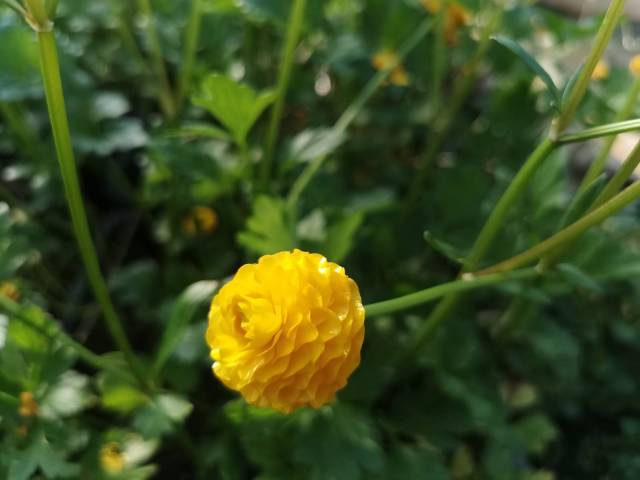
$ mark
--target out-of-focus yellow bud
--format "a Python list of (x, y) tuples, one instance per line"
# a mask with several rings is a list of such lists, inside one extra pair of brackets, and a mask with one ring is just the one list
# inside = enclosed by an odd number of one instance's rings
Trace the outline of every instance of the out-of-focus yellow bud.
[[(460, 29), (468, 24), (471, 17), (471, 12), (458, 2), (454, 1), (450, 1), (447, 6), (444, 31), (445, 38), (448, 44), (452, 46), (457, 44), (459, 38), (458, 34)], [(422, 0), (423, 7), (431, 14), (436, 14), (440, 12), (442, 8), (442, 0)]]
[(394, 50), (386, 49), (378, 52), (374, 55), (371, 61), (375, 69), (380, 70), (392, 70), (389, 79), (390, 83), (397, 86), (407, 86), (410, 82), (408, 73), (399, 61), (399, 58), (397, 54)]
[(639, 77), (640, 77), (640, 55), (635, 55), (630, 61), (629, 65), (629, 69), (634, 76)]
[(19, 415), (23, 417), (31, 417), (35, 416), (38, 412), (38, 404), (34, 397), (33, 393), (28, 391), (21, 392), (19, 397), (20, 403), (18, 410)]
[(344, 268), (328, 261), (321, 255), (296, 250), (264, 256), (256, 263), (242, 266), (232, 280), (223, 287), (213, 300), (209, 313), (206, 340), (211, 350), (214, 374), (228, 387), (241, 393), (247, 402), (256, 406), (269, 407), (285, 413), (307, 406), (318, 408), (332, 401), (337, 391), (345, 386), (349, 377), (359, 364), (365, 328), (364, 323), (365, 312), (356, 283), (346, 275)]
[(20, 292), (15, 283), (8, 281), (4, 281), (6, 282), (0, 283), (0, 296), (3, 296), (11, 300), (15, 301), (19, 301), (20, 297), (21, 297)]
[(212, 208), (204, 206), (196, 206), (191, 211), (183, 220), (182, 224), (182, 228), (184, 232), (190, 235), (194, 235), (198, 233), (212, 233), (216, 230), (219, 223), (219, 218), (216, 212)]
[(102, 469), (109, 474), (117, 474), (123, 471), (124, 467), (124, 457), (121, 451), (120, 446), (117, 442), (109, 442), (101, 447), (99, 458)]
[(609, 63), (605, 60), (600, 60), (597, 64), (591, 76), (592, 80), (597, 81), (603, 80), (609, 77), (610, 71)]

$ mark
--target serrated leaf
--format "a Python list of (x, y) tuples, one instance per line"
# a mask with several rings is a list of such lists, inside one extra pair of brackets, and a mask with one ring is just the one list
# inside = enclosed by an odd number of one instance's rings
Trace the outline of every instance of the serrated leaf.
[(560, 103), (560, 92), (549, 74), (538, 62), (534, 57), (530, 54), (517, 42), (509, 38), (502, 36), (496, 36), (492, 38), (498, 43), (508, 49), (517, 56), (543, 81), (554, 98), (554, 105), (557, 107)]
[(172, 394), (160, 394), (153, 398), (153, 400), (138, 411), (135, 415), (133, 421), (134, 427), (146, 438), (156, 438), (171, 432), (191, 413), (193, 407), (191, 403), (179, 396)]
[(293, 230), (288, 219), (285, 203), (282, 199), (262, 195), (255, 200), (251, 217), (247, 221), (245, 230), (238, 234), (238, 242), (251, 252), (261, 255), (274, 253), (285, 250), (290, 250), (296, 246)]
[(195, 104), (206, 109), (230, 130), (236, 142), (241, 145), (245, 144), (248, 133), (264, 110), (272, 103), (275, 97), (274, 92), (270, 91), (258, 93), (246, 85), (241, 84), (226, 76), (218, 74), (212, 74), (204, 81), (200, 92), (193, 100)]
[(70, 370), (61, 375), (59, 380), (48, 392), (42, 404), (43, 415), (54, 418), (63, 417), (67, 417), (75, 415), (87, 408), (94, 402), (94, 396), (88, 391), (89, 379), (86, 375)]

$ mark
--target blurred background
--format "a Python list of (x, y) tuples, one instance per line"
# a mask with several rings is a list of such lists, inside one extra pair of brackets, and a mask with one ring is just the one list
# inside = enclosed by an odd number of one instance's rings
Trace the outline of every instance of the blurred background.
[[(268, 182), (260, 183), (260, 165), (269, 154), (269, 124), (292, 1), (288, 0), (60, 0), (55, 25), (67, 110), (89, 222), (110, 292), (136, 354), (157, 376), (158, 391), (143, 391), (131, 378), (104, 325), (77, 250), (47, 113), (35, 34), (19, 15), (0, 1), (0, 298), (0, 466), (0, 477), (15, 480), (35, 478), (127, 479), (176, 478), (359, 480), (364, 479), (527, 479), (640, 479), (640, 209), (633, 205), (582, 237), (548, 278), (469, 293), (419, 352), (393, 371), (389, 361), (408, 345), (433, 306), (368, 320), (362, 363), (335, 403), (319, 410), (304, 409), (288, 416), (248, 406), (214, 378), (204, 336), (208, 303), (218, 287), (242, 265), (262, 255), (296, 247), (326, 255), (357, 281), (365, 303), (377, 302), (453, 280), (486, 219), (520, 167), (547, 132), (558, 107), (552, 91), (525, 59), (532, 57), (562, 91), (588, 55), (609, 2), (560, 0), (495, 2), (490, 0), (308, 0), (283, 109)], [(611, 145), (595, 140), (557, 149), (538, 170), (491, 247), (486, 266), (519, 253), (556, 232), (590, 163), (603, 154), (609, 176), (627, 157), (640, 137), (626, 132)], [(640, 1), (633, 0), (594, 74), (573, 126), (577, 130), (638, 116), (640, 61)], [(495, 36), (516, 41), (522, 52), (494, 40)], [(214, 101), (228, 94), (229, 105)]]

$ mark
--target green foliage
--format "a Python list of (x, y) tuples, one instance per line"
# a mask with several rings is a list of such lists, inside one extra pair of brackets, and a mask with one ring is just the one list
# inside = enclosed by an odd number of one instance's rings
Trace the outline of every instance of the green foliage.
[[(140, 385), (107, 335), (76, 249), (44, 103), (35, 35), (11, 8), (0, 9), (0, 478), (119, 480), (166, 478), (392, 480), (538, 480), (603, 478), (640, 479), (640, 281), (640, 215), (635, 205), (584, 235), (542, 277), (469, 293), (418, 353), (393, 368), (398, 352), (405, 353), (430, 312), (430, 305), (368, 320), (361, 365), (332, 405), (285, 415), (248, 405), (211, 375), (212, 360), (204, 340), (209, 300), (243, 263), (292, 247), (320, 253), (346, 267), (367, 305), (453, 280), (487, 217), (572, 91), (581, 69), (576, 68), (597, 30), (599, 19), (574, 20), (533, 1), (511, 1), (487, 54), (478, 59), (477, 76), (468, 77), (479, 34), (495, 2), (463, 1), (471, 20), (457, 29), (457, 42), (445, 42), (443, 88), (433, 85), (435, 30), (430, 30), (401, 63), (409, 84), (382, 83), (364, 104), (354, 104), (376, 73), (371, 58), (383, 49), (397, 50), (430, 15), (419, 0), (308, 0), (302, 37), (297, 47), (269, 184), (263, 187), (256, 182), (267, 134), (266, 110), (272, 105), (291, 4), (290, 0), (202, 0), (202, 25), (187, 100), (175, 118), (164, 118), (158, 104), (159, 82), (149, 65), (154, 53), (135, 1), (46, 1), (55, 21), (66, 103), (90, 225), (111, 294), (149, 385)], [(519, 253), (582, 217), (608, 181), (608, 172), (576, 195), (584, 163), (597, 155), (597, 145), (561, 146), (541, 164), (508, 215), (486, 259), (487, 265)], [(617, 39), (610, 45), (610, 78), (592, 82), (570, 132), (612, 123), (635, 83), (626, 66), (628, 54)], [(153, 18), (172, 91), (182, 72), (184, 40), (193, 0), (152, 0)], [(461, 102), (412, 210), (403, 201), (444, 115), (435, 106), (447, 106)], [(197, 209), (211, 209), (217, 220), (208, 228), (191, 228), (189, 220)], [(292, 187), (320, 158), (325, 158), (295, 202), (289, 200)], [(349, 107), (354, 119), (344, 131), (330, 128)], [(468, 79), (470, 88), (460, 99), (451, 98), (459, 79)], [(25, 393), (32, 395), (36, 410), (23, 412)], [(104, 464), (105, 451), (113, 452), (112, 472)]]

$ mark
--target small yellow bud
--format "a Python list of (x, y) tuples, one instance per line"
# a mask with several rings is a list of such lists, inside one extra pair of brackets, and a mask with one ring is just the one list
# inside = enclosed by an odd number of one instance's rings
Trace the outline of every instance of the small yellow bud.
[(372, 58), (372, 64), (376, 70), (392, 70), (389, 79), (390, 83), (397, 86), (407, 86), (410, 82), (408, 73), (400, 63), (399, 58), (396, 52), (389, 49), (378, 51)]
[(37, 402), (34, 397), (33, 393), (28, 391), (21, 392), (19, 397), (20, 403), (18, 411), (20, 416), (25, 417), (31, 417), (36, 415), (38, 411), (38, 406)]
[(219, 218), (216, 212), (212, 208), (204, 206), (195, 206), (192, 210), (183, 220), (182, 225), (182, 231), (190, 235), (194, 235), (197, 233), (213, 233), (216, 229), (219, 223)]
[(634, 76), (640, 76), (640, 55), (635, 55), (631, 60), (629, 64), (629, 69)]
[(20, 292), (17, 287), (13, 282), (7, 281), (0, 284), (0, 296), (3, 296), (11, 300), (15, 301), (19, 301), (20, 297), (21, 297)]
[(109, 474), (117, 474), (123, 471), (124, 467), (124, 458), (119, 445), (117, 442), (109, 442), (102, 446), (100, 453), (100, 464), (103, 470)]
[(609, 77), (610, 71), (609, 63), (605, 60), (600, 60), (596, 66), (591, 76), (592, 80), (597, 81), (603, 80)]
[[(444, 35), (447, 42), (450, 46), (456, 45), (458, 42), (458, 34), (461, 27), (463, 27), (469, 23), (472, 14), (462, 5), (455, 1), (450, 1), (447, 7), (444, 31)], [(422, 4), (426, 11), (432, 14), (438, 14), (442, 9), (442, 4), (441, 0), (422, 0)]]

